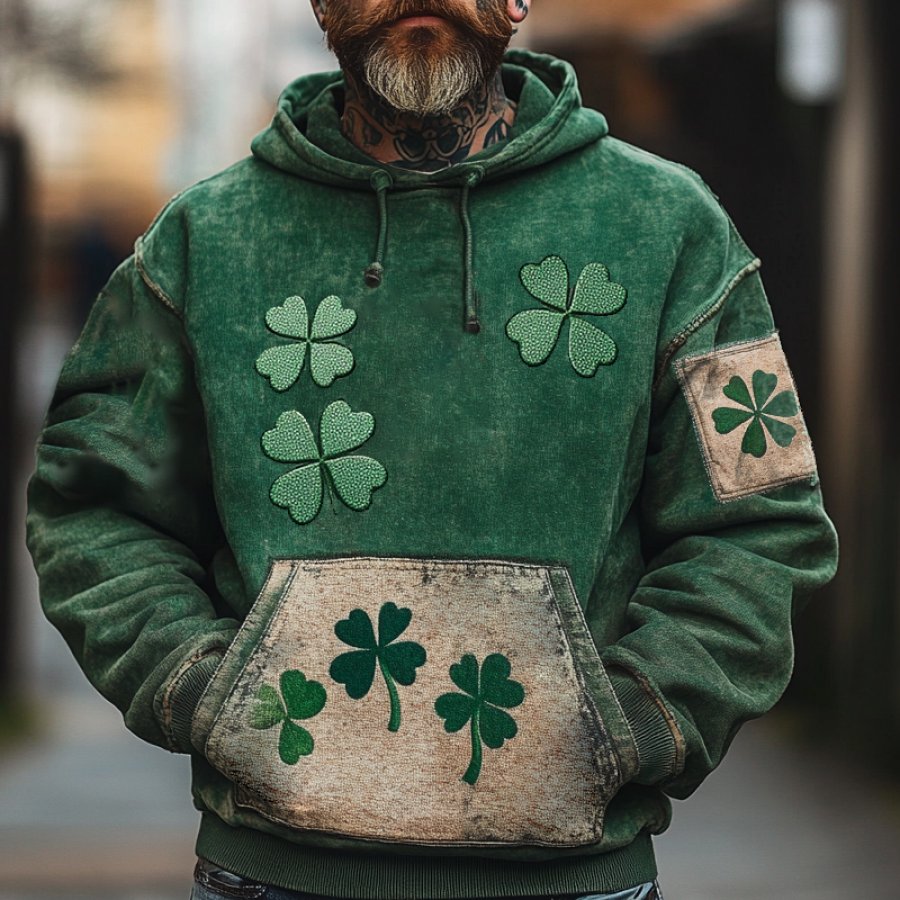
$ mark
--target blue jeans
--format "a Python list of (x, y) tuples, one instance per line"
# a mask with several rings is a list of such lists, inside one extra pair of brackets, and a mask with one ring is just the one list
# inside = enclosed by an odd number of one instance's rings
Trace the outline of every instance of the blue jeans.
[[(191, 900), (334, 900), (317, 895), (291, 891), (252, 881), (223, 869), (201, 858), (195, 869)], [(567, 894), (539, 897), (506, 898), (506, 900), (663, 900), (658, 884), (654, 882), (615, 893)]]

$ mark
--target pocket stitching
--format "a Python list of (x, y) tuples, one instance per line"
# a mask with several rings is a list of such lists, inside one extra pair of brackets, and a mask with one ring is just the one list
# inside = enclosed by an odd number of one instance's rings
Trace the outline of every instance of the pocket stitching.
[[(599, 727), (603, 723), (595, 703), (588, 690), (573, 646), (565, 627), (561, 614), (559, 597), (554, 589), (548, 568), (542, 573), (545, 587), (553, 599), (553, 610), (557, 627), (572, 659), (572, 664), (576, 682), (576, 686), (583, 700), (594, 727)], [(604, 813), (610, 797), (605, 802), (597, 803), (597, 809), (593, 818), (592, 830), (596, 840), (602, 839)], [(617, 764), (617, 776), (620, 777), (619, 768)], [(602, 795), (598, 789), (597, 795)]]
[[(549, 569), (544, 571), (544, 580), (553, 598), (559, 628), (571, 655), (577, 683), (592, 720), (593, 726), (607, 736), (608, 740), (607, 744), (615, 770), (616, 789), (599, 804), (594, 819), (593, 829), (598, 841), (603, 838), (606, 811), (612, 798), (624, 782), (622, 763), (609, 730), (592, 694), (588, 688), (576, 649), (563, 620), (560, 599), (553, 585)], [(563, 568), (565, 575), (580, 621), (591, 641), (591, 645), (602, 667), (602, 661), (585, 618), (574, 587), (567, 569)]]
[[(209, 740), (228, 704), (232, 698), (253, 656), (251, 652), (238, 672), (228, 692), (215, 714), (204, 744), (204, 750), (208, 748)], [(281, 596), (268, 621), (265, 628), (255, 643), (255, 647), (269, 636), (280, 611), (284, 604), (298, 569), (298, 565), (293, 565), (290, 573), (286, 579), (281, 591)], [(256, 598), (263, 597), (276, 569), (274, 561), (270, 568), (270, 573)], [(238, 639), (249, 618), (249, 613), (235, 639), (234, 645), (237, 646)], [(206, 690), (210, 689), (211, 681), (207, 686)]]
[[(255, 648), (266, 641), (277, 640), (286, 627), (286, 622), (279, 622), (294, 581), (301, 571), (314, 575), (319, 571), (341, 565), (355, 572), (376, 562), (388, 570), (405, 572), (438, 568), (451, 573), (462, 573), (474, 568), (474, 577), (479, 573), (500, 575), (511, 571), (540, 572), (540, 581), (553, 599), (555, 624), (572, 660), (575, 677), (573, 688), (579, 692), (594, 727), (600, 726), (605, 734), (609, 731), (587, 687), (562, 615), (559, 595), (550, 578), (554, 564), (480, 559), (458, 560), (427, 558), (390, 558), (370, 557), (341, 557), (329, 559), (297, 559), (273, 560), (270, 574), (257, 597), (263, 597), (274, 574), (277, 562), (288, 562), (292, 567), (284, 582), (277, 604), (272, 609), (265, 627), (254, 642)], [(389, 839), (351, 834), (350, 839), (368, 842), (399, 844), (413, 843), (428, 846), (481, 846), (485, 847), (538, 846), (562, 847), (587, 845), (584, 841), (573, 843), (554, 841), (526, 841), (411, 841), (405, 838)], [(308, 827), (299, 826), (296, 821), (279, 816), (274, 810), (259, 808), (253, 790), (232, 780), (232, 795), (237, 805), (247, 808), (264, 818), (294, 831), (309, 831)], [(233, 698), (254, 654), (251, 650), (235, 677), (213, 720), (209, 735), (213, 733)], [(602, 820), (614, 790), (597, 809), (592, 819), (592, 844), (602, 839)], [(618, 787), (623, 783), (623, 769), (614, 740), (609, 734), (608, 753)], [(567, 568), (562, 567), (582, 625), (593, 642)], [(597, 788), (595, 795), (602, 798), (606, 791)], [(237, 645), (241, 633), (234, 639)]]
[[(577, 601), (573, 605), (580, 625), (590, 641), (598, 660), (607, 688), (607, 692), (615, 705), (619, 719), (626, 726), (636, 760), (637, 758), (637, 743), (635, 739), (633, 730), (626, 716), (620, 701), (613, 688), (609, 676), (607, 667), (597, 646), (589, 626), (583, 609), (577, 599), (577, 595), (569, 572), (566, 567), (561, 567), (561, 572), (567, 583), (572, 596)], [(600, 716), (601, 721), (610, 738), (610, 747), (616, 760), (620, 787), (626, 783), (625, 772), (627, 768), (616, 743), (615, 736), (611, 733), (609, 724)], [(590, 692), (586, 692), (589, 698), (593, 702)]]

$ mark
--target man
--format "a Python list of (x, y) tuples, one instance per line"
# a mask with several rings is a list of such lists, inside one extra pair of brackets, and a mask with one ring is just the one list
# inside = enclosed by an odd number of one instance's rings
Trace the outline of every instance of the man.
[(41, 578), (42, 603), (97, 687), (123, 710), (127, 727), (149, 741), (192, 756), (194, 801), (202, 812), (195, 897), (296, 898), (656, 897), (651, 835), (668, 827), (671, 797), (686, 797), (720, 760), (742, 722), (770, 708), (791, 676), (791, 614), (835, 570), (836, 536), (822, 509), (812, 449), (753, 256), (698, 176), (610, 137), (602, 115), (581, 107), (572, 68), (547, 56), (503, 52), (528, 0), (315, 0), (313, 5), (344, 72), (299, 79), (284, 92), (273, 124), (254, 141), (252, 157), (181, 194), (161, 213), (102, 293), (64, 368), (44, 429), (29, 493), (28, 542)]

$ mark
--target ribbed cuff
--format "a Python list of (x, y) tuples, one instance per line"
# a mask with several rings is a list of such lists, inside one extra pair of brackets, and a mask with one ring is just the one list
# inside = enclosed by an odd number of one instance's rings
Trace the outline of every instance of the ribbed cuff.
[(171, 703), (171, 732), (179, 752), (190, 753), (193, 748), (191, 742), (191, 728), (193, 716), (202, 694), (222, 659), (222, 654), (217, 652), (203, 657), (185, 671), (172, 690)]
[(639, 755), (639, 771), (633, 780), (638, 783), (650, 785), (676, 773), (677, 749), (674, 735), (658, 703), (634, 677), (623, 669), (611, 668), (608, 673), (614, 690), (619, 700), (634, 736)]

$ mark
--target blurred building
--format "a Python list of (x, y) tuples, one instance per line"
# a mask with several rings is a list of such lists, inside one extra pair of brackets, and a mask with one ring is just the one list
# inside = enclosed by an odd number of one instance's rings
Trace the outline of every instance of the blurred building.
[(168, 146), (164, 181), (174, 189), (184, 187), (247, 155), (250, 137), (268, 121), (277, 94), (290, 81), (303, 74), (337, 67), (334, 58), (325, 50), (323, 39), (308, 3), (291, 0), (197, 0), (158, 0), (162, 15), (162, 42), (169, 65), (173, 94), (179, 113), (177, 132)]
[(836, 583), (817, 597), (798, 623), (797, 670), (789, 696), (812, 710), (815, 733), (843, 742), (869, 759), (896, 766), (900, 752), (900, 438), (895, 414), (898, 376), (895, 345), (900, 327), (892, 275), (898, 248), (897, 203), (898, 64), (895, 47), (900, 7), (894, 0), (555, 0), (535, 5), (532, 42), (575, 62), (586, 101), (607, 114), (613, 134), (696, 168), (724, 202), (747, 241), (763, 260), (763, 276), (795, 374), (817, 451), (827, 504), (842, 538), (842, 564)]

